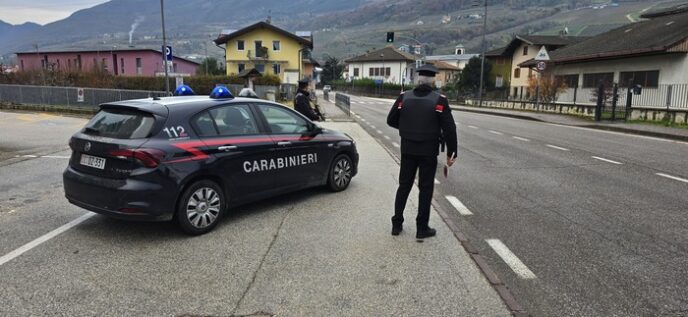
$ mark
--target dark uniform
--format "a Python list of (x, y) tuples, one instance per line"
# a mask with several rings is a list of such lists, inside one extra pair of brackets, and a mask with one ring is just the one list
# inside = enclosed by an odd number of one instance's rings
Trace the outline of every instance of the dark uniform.
[(303, 80), (299, 80), (299, 88), (295, 97), (294, 102), (294, 109), (307, 117), (311, 120), (315, 121), (319, 120), (319, 117), (311, 107), (310, 104), (310, 93), (303, 87), (308, 85), (308, 81)]
[[(436, 232), (428, 224), (436, 170), (441, 137), (446, 144), (448, 157), (456, 155), (457, 149), (456, 127), (449, 107), (447, 98), (434, 91), (430, 85), (421, 85), (411, 91), (407, 91), (398, 97), (389, 113), (387, 120), (388, 125), (398, 129), (401, 137), (401, 164), (399, 178), (399, 185), (396, 195), (394, 216), (392, 217), (393, 235), (399, 234), (404, 220), (403, 214), (409, 194), (412, 188), (417, 170), (419, 171), (419, 192), (418, 214), (416, 220), (418, 238), (433, 236)], [(422, 76), (437, 73), (433, 66), (426, 65), (418, 69)]]

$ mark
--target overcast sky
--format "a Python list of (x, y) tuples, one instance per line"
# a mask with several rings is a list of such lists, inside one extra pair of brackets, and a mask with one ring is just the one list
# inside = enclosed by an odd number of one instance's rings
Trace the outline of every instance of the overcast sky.
[(45, 24), (66, 18), (74, 12), (82, 9), (91, 7), (101, 3), (107, 2), (110, 0), (0, 0), (0, 20), (12, 24), (21, 24), (25, 22), (33, 22), (41, 24)]

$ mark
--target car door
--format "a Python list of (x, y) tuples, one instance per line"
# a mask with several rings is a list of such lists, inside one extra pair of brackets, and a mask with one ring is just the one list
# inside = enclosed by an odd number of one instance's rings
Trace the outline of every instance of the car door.
[(270, 135), (275, 143), (274, 157), (278, 160), (278, 167), (276, 171), (275, 186), (283, 190), (297, 189), (321, 183), (328, 168), (331, 157), (327, 140), (319, 134), (313, 133), (315, 125), (291, 109), (279, 105), (260, 103), (255, 107), (266, 122)]
[(192, 125), (199, 134), (205, 146), (205, 152), (212, 157), (208, 166), (209, 172), (213, 175), (219, 176), (229, 190), (231, 202), (238, 202), (252, 200), (273, 190), (274, 169), (271, 169), (267, 160), (274, 146), (273, 140), (261, 129), (255, 116), (247, 104), (230, 104), (207, 110), (195, 116), (192, 121)]

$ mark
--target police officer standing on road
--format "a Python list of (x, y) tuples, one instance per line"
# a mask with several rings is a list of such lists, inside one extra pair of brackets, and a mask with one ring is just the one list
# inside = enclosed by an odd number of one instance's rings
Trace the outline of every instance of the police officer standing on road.
[(298, 89), (294, 101), (294, 109), (305, 116), (314, 121), (318, 121), (319, 117), (311, 107), (310, 104), (310, 92), (308, 92), (309, 79), (303, 79), (298, 81)]
[(416, 220), (417, 229), (416, 238), (420, 239), (435, 236), (436, 230), (428, 226), (437, 162), (441, 142), (446, 142), (447, 150), (447, 166), (452, 166), (456, 158), (457, 144), (456, 127), (447, 98), (433, 90), (434, 77), (438, 71), (436, 67), (428, 64), (417, 69), (419, 85), (413, 90), (404, 92), (398, 97), (388, 115), (387, 120), (388, 125), (398, 129), (401, 137), (401, 162), (398, 187), (395, 202), (395, 213), (392, 219), (392, 235), (398, 235), (402, 231), (403, 215), (408, 196), (414, 183), (416, 171), (419, 172), (419, 192), (418, 214)]

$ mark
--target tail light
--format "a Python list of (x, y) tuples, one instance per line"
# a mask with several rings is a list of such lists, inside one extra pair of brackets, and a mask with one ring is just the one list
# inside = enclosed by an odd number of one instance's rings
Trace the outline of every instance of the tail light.
[(144, 148), (139, 149), (122, 149), (113, 151), (108, 154), (118, 158), (123, 159), (133, 158), (142, 164), (143, 166), (151, 168), (157, 167), (166, 154), (164, 152), (156, 149)]

